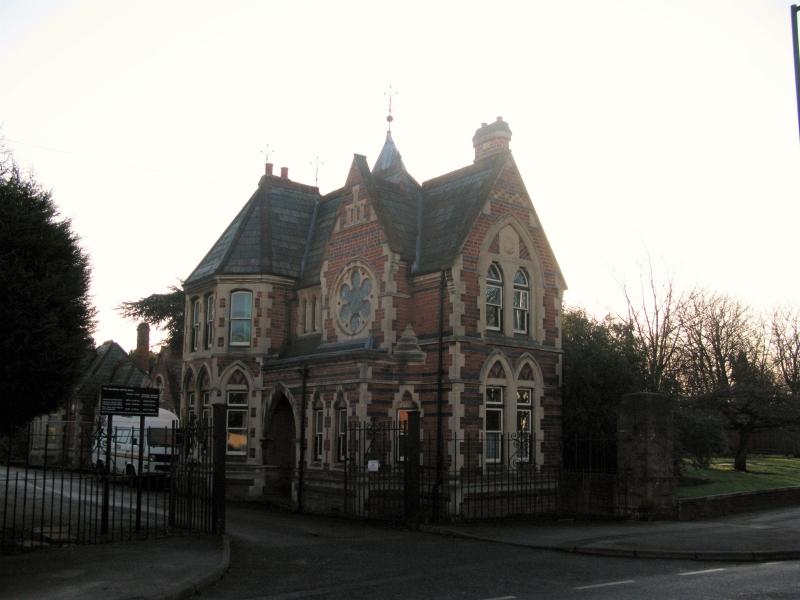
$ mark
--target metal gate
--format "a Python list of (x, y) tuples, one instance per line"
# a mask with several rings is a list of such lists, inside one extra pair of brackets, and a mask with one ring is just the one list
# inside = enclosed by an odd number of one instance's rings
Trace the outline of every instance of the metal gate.
[(212, 533), (225, 533), (225, 465), (226, 447), (225, 406), (213, 405), (213, 424), (198, 421), (193, 415), (189, 422), (174, 430), (172, 438), (172, 448), (171, 479), (169, 499), (169, 524), (179, 528)]
[[(345, 511), (347, 515), (371, 519), (399, 521), (407, 518), (406, 502), (408, 494), (413, 492), (406, 481), (412, 470), (409, 466), (410, 446), (410, 429), (405, 422), (398, 424), (374, 421), (365, 423), (349, 423), (346, 442), (347, 456), (345, 471)], [(418, 445), (419, 435), (417, 418), (417, 457), (419, 456)], [(419, 473), (419, 459), (415, 462)]]

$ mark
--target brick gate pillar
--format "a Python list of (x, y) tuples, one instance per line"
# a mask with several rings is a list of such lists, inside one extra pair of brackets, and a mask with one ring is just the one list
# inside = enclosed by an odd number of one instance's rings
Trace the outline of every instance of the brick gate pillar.
[(677, 489), (673, 473), (673, 428), (671, 408), (668, 397), (660, 394), (645, 393), (624, 394), (618, 407), (617, 420), (617, 450), (618, 472), (626, 491), (625, 498), (619, 498), (619, 502), (624, 505), (632, 518), (643, 520), (656, 520), (677, 519)]

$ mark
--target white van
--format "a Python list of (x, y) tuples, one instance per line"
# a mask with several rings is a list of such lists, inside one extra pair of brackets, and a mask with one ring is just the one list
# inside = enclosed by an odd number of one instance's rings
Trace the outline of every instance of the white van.
[[(178, 416), (169, 411), (160, 407), (158, 417), (146, 417), (143, 453), (142, 475), (166, 474), (170, 467), (173, 439), (173, 428), (177, 426)], [(140, 433), (140, 416), (122, 416), (114, 415), (112, 422), (112, 432), (110, 464), (110, 473), (138, 476), (139, 445), (142, 441)], [(98, 470), (105, 471), (106, 449), (106, 433), (103, 433), (102, 438), (98, 441), (95, 460)]]

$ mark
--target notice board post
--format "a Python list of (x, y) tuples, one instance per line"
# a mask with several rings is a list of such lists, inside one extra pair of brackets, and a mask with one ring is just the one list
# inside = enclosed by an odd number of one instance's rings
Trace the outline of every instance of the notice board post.
[(150, 416), (157, 417), (159, 413), (159, 400), (160, 390), (156, 388), (144, 388), (120, 386), (102, 386), (101, 391), (101, 415), (108, 415), (106, 443), (106, 457), (101, 524), (101, 535), (108, 535), (109, 505), (109, 479), (111, 472), (111, 444), (114, 437), (112, 430), (114, 415), (129, 416), (140, 416), (138, 468), (138, 483), (136, 513), (136, 530), (139, 531), (141, 524), (142, 477), (141, 473), (143, 466), (143, 445), (145, 438), (145, 417)]

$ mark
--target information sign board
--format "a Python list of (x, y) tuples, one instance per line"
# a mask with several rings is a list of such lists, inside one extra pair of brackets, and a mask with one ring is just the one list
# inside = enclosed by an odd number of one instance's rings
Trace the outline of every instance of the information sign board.
[(156, 388), (144, 388), (117, 386), (103, 386), (101, 392), (101, 408), (100, 413), (104, 415), (149, 416), (158, 416), (160, 390)]

